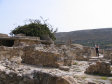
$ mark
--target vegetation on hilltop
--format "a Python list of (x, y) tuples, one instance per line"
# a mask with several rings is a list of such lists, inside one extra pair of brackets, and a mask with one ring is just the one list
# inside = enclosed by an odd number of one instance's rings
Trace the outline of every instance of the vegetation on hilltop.
[(16, 27), (14, 30), (12, 30), (10, 34), (12, 35), (21, 34), (25, 34), (26, 36), (30, 36), (41, 37), (43, 35), (48, 35), (52, 40), (56, 40), (54, 33), (57, 32), (57, 28), (56, 30), (53, 30), (52, 26), (48, 24), (44, 21), (44, 23), (43, 23), (39, 20), (29, 20), (30, 23), (28, 24), (24, 24), (26, 25)]

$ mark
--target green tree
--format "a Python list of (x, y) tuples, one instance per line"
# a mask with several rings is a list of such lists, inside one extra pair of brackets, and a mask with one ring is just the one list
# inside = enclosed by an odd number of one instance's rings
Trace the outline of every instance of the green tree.
[(52, 40), (56, 40), (56, 38), (54, 34), (55, 33), (57, 32), (57, 28), (56, 30), (53, 30), (52, 26), (48, 24), (47, 25), (44, 20), (44, 24), (43, 22), (42, 24), (40, 20), (30, 20), (32, 19), (28, 20), (31, 22), (28, 24), (24, 24), (26, 25), (16, 27), (15, 29), (10, 32), (11, 35), (20, 34), (25, 34), (26, 36), (30, 36), (41, 37), (43, 35), (49, 35), (49, 36)]

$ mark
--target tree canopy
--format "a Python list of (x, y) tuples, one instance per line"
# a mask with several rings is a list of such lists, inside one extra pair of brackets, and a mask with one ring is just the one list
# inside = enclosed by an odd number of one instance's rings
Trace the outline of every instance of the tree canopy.
[(50, 26), (44, 22), (45, 23), (41, 23), (41, 21), (39, 20), (31, 20), (29, 24), (24, 24), (26, 25), (16, 27), (14, 30), (12, 30), (10, 34), (12, 35), (19, 34), (25, 34), (26, 36), (30, 36), (41, 37), (43, 35), (49, 35), (49, 37), (53, 40), (55, 40), (56, 39), (54, 34), (57, 30), (57, 28), (54, 32), (52, 27), (51, 29)]

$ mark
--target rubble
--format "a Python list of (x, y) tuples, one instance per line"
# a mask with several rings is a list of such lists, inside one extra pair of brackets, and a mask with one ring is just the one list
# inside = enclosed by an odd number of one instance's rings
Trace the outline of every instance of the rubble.
[(111, 55), (112, 51), (111, 49), (106, 49), (104, 52), (104, 58), (107, 59), (111, 59)]
[(112, 66), (112, 52), (110, 55), (110, 62)]
[(110, 76), (111, 74), (110, 64), (105, 62), (104, 62), (99, 61), (95, 63), (90, 65), (89, 66), (86, 70), (85, 73), (90, 74), (97, 75), (101, 75), (104, 76), (102, 75)]
[(29, 64), (40, 66), (55, 67), (59, 67), (59, 64), (64, 62), (62, 61), (64, 60), (60, 61), (60, 59), (62, 56), (61, 55), (57, 53), (53, 53), (45, 50), (46, 49), (38, 50), (34, 50), (36, 49), (30, 46), (27, 47), (24, 47), (23, 49), (24, 53), (22, 57), (24, 63)]
[(29, 74), (25, 74), (22, 76), (18, 76), (18, 74), (13, 72), (11, 72), (8, 74), (4, 73), (6, 72), (1, 72), (0, 70), (0, 75), (1, 73), (0, 78), (0, 84), (76, 84), (75, 80), (71, 77), (69, 76), (64, 76), (58, 77), (60, 76), (50, 75), (52, 74), (42, 72), (34, 71), (33, 72)]
[(71, 69), (67, 66), (60, 66), (59, 68), (60, 70), (69, 71)]
[(44, 68), (40, 68), (32, 66), (25, 65), (15, 66), (15, 68), (13, 69), (11, 68), (14, 67), (10, 65), (10, 68), (6, 68), (8, 67), (3, 64), (5, 63), (6, 65), (6, 62), (2, 62), (1, 61), (0, 66), (2, 69), (0, 71), (0, 84), (77, 84), (74, 78), (66, 73), (64, 73), (64, 72), (57, 69), (49, 68), (50, 69)]
[[(96, 80), (100, 80), (99, 79), (100, 77), (93, 76), (94, 74), (99, 75), (104, 75), (109, 76), (111, 75), (110, 64), (105, 62), (100, 62), (100, 61), (92, 64), (88, 61), (92, 56), (94, 59), (95, 53), (94, 48), (86, 47), (88, 46), (83, 46), (78, 44), (68, 45), (59, 45), (61, 46), (54, 45), (54, 43), (49, 40), (51, 39), (42, 40), (41, 41), (39, 37), (29, 37), (20, 34), (14, 37), (10, 37), (6, 35), (3, 35), (3, 39), (1, 36), (0, 41), (0, 84), (99, 84), (104, 83), (111, 84), (111, 78), (106, 80), (102, 82), (102, 80), (98, 82)], [(109, 57), (112, 55), (110, 54), (109, 54)], [(112, 57), (111, 59), (110, 57), (111, 61), (112, 63)], [(87, 65), (90, 63), (92, 65)], [(6, 41), (4, 44), (4, 40)], [(99, 59), (103, 59), (103, 56), (102, 58)], [(8, 46), (7, 44), (8, 41)], [(89, 74), (91, 75), (86, 75)], [(97, 79), (95, 80), (92, 79)], [(85, 74), (84, 72), (85, 70)]]

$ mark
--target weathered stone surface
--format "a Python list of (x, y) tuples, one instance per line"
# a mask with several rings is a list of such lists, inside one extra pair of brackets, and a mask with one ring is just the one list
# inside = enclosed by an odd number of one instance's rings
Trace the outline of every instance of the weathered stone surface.
[(107, 76), (111, 75), (111, 73), (110, 64), (105, 62), (96, 62), (95, 64), (91, 64), (86, 70), (85, 73), (89, 74), (100, 75), (107, 75)]
[[(78, 44), (72, 44), (68, 46), (66, 45), (59, 45), (58, 44), (57, 49), (60, 54), (63, 54), (65, 61), (66, 64), (68, 61), (68, 65), (70, 65), (69, 62), (72, 64), (72, 62), (73, 58), (75, 60), (81, 61), (85, 61), (89, 60), (89, 59), (91, 56), (95, 56), (95, 52), (94, 48), (89, 47), (80, 45)], [(71, 60), (71, 59), (72, 59), (72, 60)]]
[[(91, 50), (91, 57), (95, 57), (96, 56), (96, 52), (95, 48), (92, 47)], [(101, 52), (100, 51), (100, 53), (101, 53)]]
[(72, 64), (72, 55), (70, 55), (70, 50), (66, 51), (68, 50), (62, 50), (61, 54), (58, 49), (56, 49), (53, 45), (49, 46), (48, 45), (38, 44), (39, 45), (25, 46), (13, 47), (9, 47), (1, 46), (0, 49), (0, 60), (4, 60), (8, 59), (7, 60), (12, 62), (12, 61), (17, 63), (20, 64), (23, 59), (24, 64), (25, 63), (35, 65), (42, 66), (57, 67), (59, 67), (61, 65), (67, 65), (67, 66)]
[(17, 63), (17, 64), (21, 64), (22, 59), (21, 58), (22, 54), (23, 56), (23, 50), (22, 52), (21, 48), (11, 47), (0, 46), (0, 60), (3, 60), (1, 61), (6, 60)]
[(59, 65), (70, 66), (72, 65), (73, 58), (73, 54), (71, 53), (70, 49), (67, 48), (69, 47), (63, 46), (59, 47), (55, 47), (55, 45), (46, 45), (48, 46), (41, 44), (37, 44), (39, 45), (27, 46), (23, 48), (24, 54), (22, 57), (23, 61), (24, 62), (28, 64), (32, 64), (40, 66), (46, 66), (55, 67), (59, 67)]
[(40, 50), (36, 50), (35, 47), (27, 46), (29, 47), (26, 47), (22, 50), (24, 50), (24, 55), (22, 57), (24, 63), (35, 65), (42, 66), (55, 67), (59, 67), (59, 64), (62, 63), (64, 62), (60, 62), (61, 55), (57, 53), (53, 53), (46, 51), (44, 50), (46, 49), (41, 50), (40, 48)]
[(24, 39), (16, 39), (14, 42), (14, 46), (23, 46), (24, 44), (24, 46), (37, 44), (41, 43), (37, 40)]
[(59, 68), (60, 70), (69, 71), (70, 68), (67, 66), (60, 66)]
[(56, 47), (56, 48), (59, 54), (61, 54), (63, 57), (60, 59), (64, 60), (64, 66), (71, 66), (72, 64), (73, 59), (74, 57), (73, 58), (74, 54), (73, 56), (74, 52), (73, 54), (71, 50), (70, 51), (71, 48), (70, 47), (65, 45), (63, 45)]
[(41, 72), (37, 71), (33, 71), (33, 72), (29, 74), (25, 74), (21, 76), (18, 76), (18, 74), (13, 72), (11, 72), (7, 74), (5, 73), (7, 72), (1, 71), (0, 72), (1, 76), (0, 74), (0, 84), (76, 84), (75, 80), (71, 77), (69, 76), (60, 76), (52, 75), (48, 73)]
[(73, 78), (69, 76), (64, 76), (62, 77), (57, 79), (56, 84), (77, 84)]
[(20, 46), (27, 45), (25, 46), (29, 45), (40, 44), (40, 43), (49, 45), (54, 43), (51, 39), (49, 40), (50, 39), (40, 40), (40, 37), (34, 37), (26, 36), (22, 34), (19, 34), (13, 37), (9, 36), (5, 34), (0, 34), (0, 46), (6, 46), (10, 47), (15, 46)]
[(112, 52), (110, 58), (110, 62), (112, 65)]
[(97, 84), (93, 82), (92, 82), (88, 82), (88, 84)]
[(74, 54), (74, 59), (78, 60), (79, 61), (85, 61), (89, 60), (89, 56), (90, 58), (92, 53), (91, 51), (92, 51), (90, 47), (86, 47), (84, 46), (81, 48), (76, 48), (78, 47), (74, 48), (73, 48), (71, 52), (75, 53)]
[(111, 59), (111, 56), (112, 50), (105, 50), (104, 53), (104, 58), (107, 59)]
[(55, 42), (48, 36), (50, 35), (41, 35), (40, 38), (42, 40), (44, 40), (49, 41), (45, 44), (53, 44)]
[(7, 36), (9, 35), (5, 34), (0, 33), (0, 37), (9, 37)]

